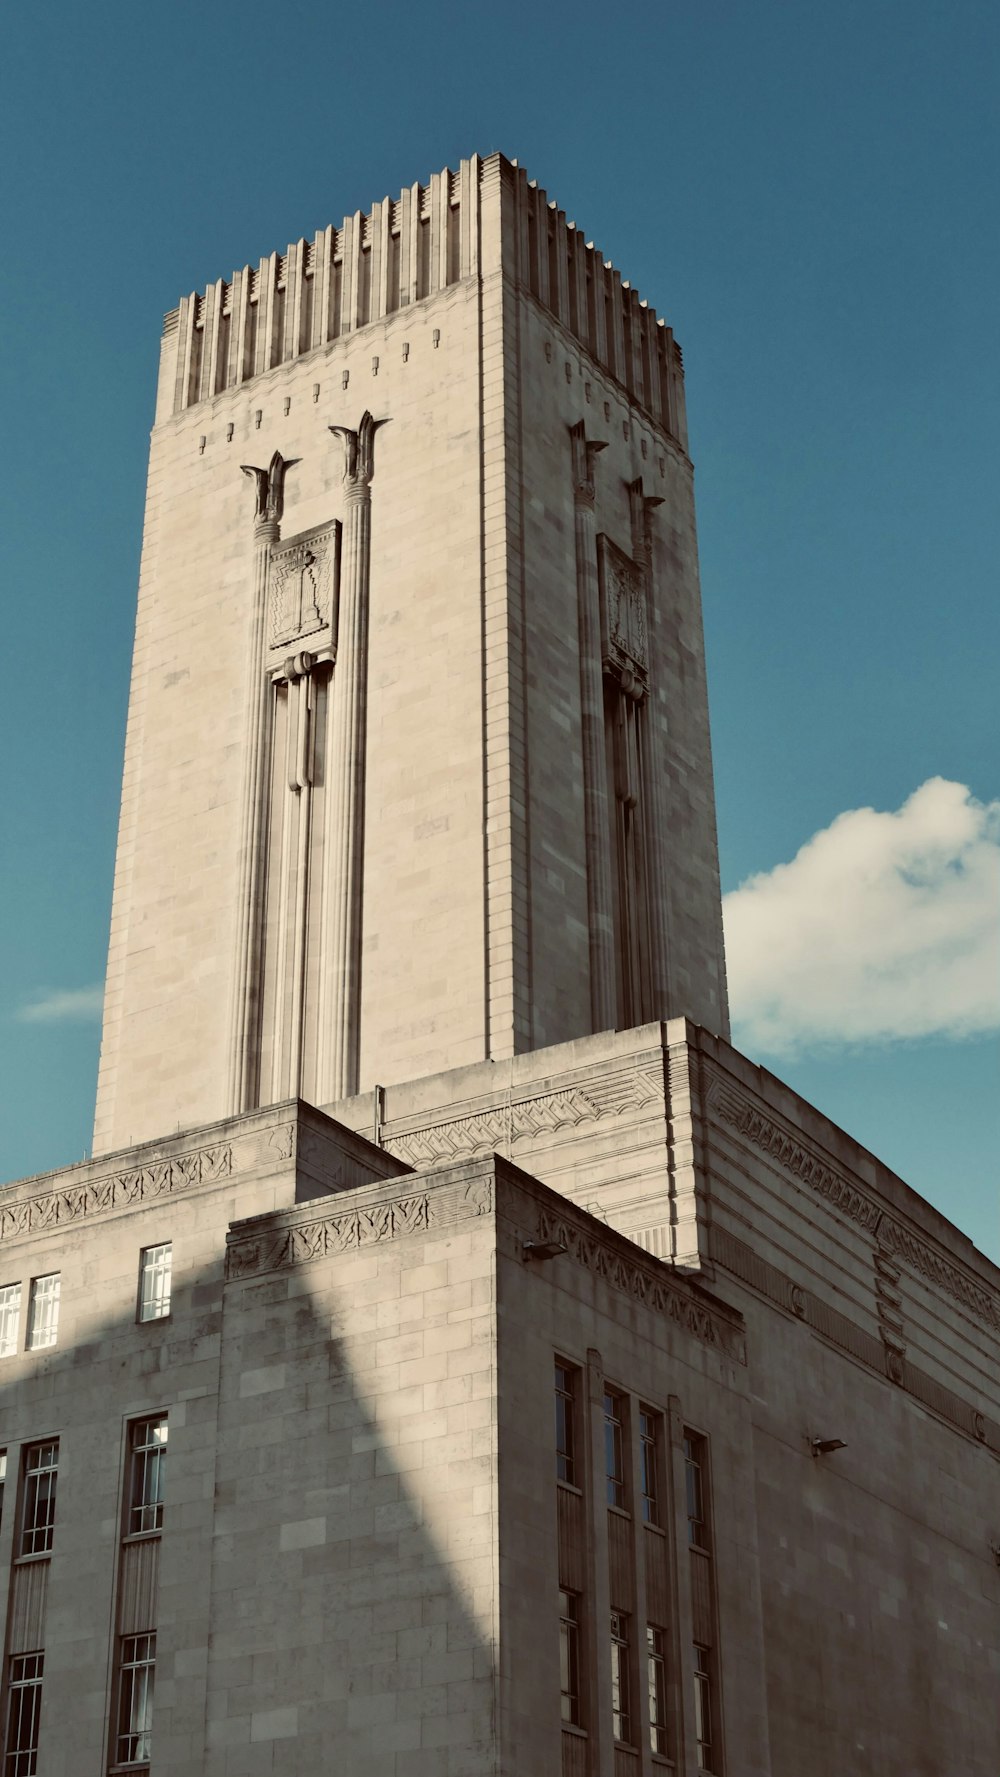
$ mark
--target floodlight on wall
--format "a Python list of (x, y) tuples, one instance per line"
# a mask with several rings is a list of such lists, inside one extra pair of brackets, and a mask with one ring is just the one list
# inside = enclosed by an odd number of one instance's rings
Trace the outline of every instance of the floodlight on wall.
[(522, 1255), (525, 1260), (550, 1260), (565, 1253), (568, 1249), (564, 1242), (556, 1240), (530, 1240), (523, 1243), (522, 1248)]
[(827, 1455), (847, 1447), (846, 1441), (838, 1438), (831, 1438), (825, 1439), (818, 1437), (810, 1437), (809, 1443), (811, 1454), (815, 1457)]

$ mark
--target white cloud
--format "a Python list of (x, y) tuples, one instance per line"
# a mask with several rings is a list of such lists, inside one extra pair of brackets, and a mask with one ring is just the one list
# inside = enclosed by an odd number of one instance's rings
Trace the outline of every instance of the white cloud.
[(792, 861), (750, 878), (723, 900), (731, 1002), (738, 1040), (745, 1048), (786, 1055), (810, 1046), (936, 1036), (959, 1038), (1000, 1028), (1000, 802), (979, 803), (965, 786), (936, 777), (924, 782), (895, 813), (863, 808), (846, 811), (806, 842)]
[(48, 990), (41, 991), (18, 1009), (16, 1016), (20, 1022), (35, 1023), (58, 1023), (88, 1021), (101, 1018), (104, 994), (103, 983), (78, 989)]

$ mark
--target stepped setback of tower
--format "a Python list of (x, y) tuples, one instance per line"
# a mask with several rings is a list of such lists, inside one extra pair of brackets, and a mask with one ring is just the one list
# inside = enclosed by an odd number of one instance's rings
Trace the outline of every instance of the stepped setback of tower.
[(474, 158), (185, 300), (166, 318), (151, 453), (95, 1135), (98, 1152), (297, 1095), (320, 1105), (371, 1088), (681, 1013), (725, 1037), (728, 1031), (707, 701), (681, 355), (672, 333), (523, 171), (499, 156)]

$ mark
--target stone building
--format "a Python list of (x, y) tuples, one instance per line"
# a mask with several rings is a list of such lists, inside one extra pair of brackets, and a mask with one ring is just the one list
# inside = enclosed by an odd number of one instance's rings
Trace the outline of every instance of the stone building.
[(155, 1777), (508, 1777), (802, 1777), (995, 1777), (1000, 1764), (1000, 1273), (957, 1230), (825, 1116), (729, 1046), (708, 722), (681, 353), (669, 330), (519, 168), (496, 156), (471, 160), (186, 300), (165, 319), (140, 589), (93, 1160), (6, 1188), (0, 1203), (0, 1360), (9, 1502), (3, 1520), (5, 1777), (151, 1770)]

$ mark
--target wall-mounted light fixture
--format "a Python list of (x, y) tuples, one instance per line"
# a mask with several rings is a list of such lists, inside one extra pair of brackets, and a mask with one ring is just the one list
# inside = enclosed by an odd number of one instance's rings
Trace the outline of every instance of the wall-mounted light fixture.
[(522, 1255), (525, 1260), (550, 1260), (565, 1253), (567, 1248), (565, 1243), (557, 1240), (539, 1241), (527, 1241), (522, 1244)]
[(811, 1454), (815, 1457), (827, 1455), (847, 1447), (846, 1441), (838, 1438), (830, 1438), (810, 1437), (809, 1444)]

